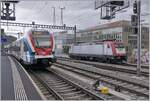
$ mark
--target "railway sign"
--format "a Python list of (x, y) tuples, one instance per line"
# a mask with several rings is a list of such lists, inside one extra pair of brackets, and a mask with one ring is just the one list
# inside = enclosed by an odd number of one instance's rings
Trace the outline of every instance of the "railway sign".
[(3, 37), (1, 37), (1, 42), (3, 43), (7, 42), (7, 38)]

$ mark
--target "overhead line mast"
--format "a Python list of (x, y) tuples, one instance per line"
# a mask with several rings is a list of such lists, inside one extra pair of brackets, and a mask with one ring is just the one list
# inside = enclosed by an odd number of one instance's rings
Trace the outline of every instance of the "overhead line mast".
[(56, 16), (55, 11), (55, 7), (51, 7), (53, 8), (53, 25), (57, 24), (56, 23)]
[(61, 9), (61, 25), (63, 25), (63, 10), (65, 10), (65, 7), (64, 7), (59, 8)]

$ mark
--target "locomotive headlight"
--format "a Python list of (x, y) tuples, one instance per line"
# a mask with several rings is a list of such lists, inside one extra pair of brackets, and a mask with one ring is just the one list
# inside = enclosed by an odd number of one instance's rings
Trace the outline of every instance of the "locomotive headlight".
[(33, 53), (34, 55), (38, 55), (38, 53), (34, 52)]

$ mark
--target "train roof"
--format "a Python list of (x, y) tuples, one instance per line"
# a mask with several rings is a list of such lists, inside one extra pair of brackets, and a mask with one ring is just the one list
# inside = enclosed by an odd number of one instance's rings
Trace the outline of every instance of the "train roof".
[(107, 43), (112, 42), (110, 43), (114, 43), (118, 44), (116, 43), (120, 44), (118, 43), (122, 44), (124, 42), (119, 42), (108, 40), (106, 41), (102, 41), (92, 42), (86, 43), (88, 42), (84, 43), (80, 43), (75, 45), (94, 45), (98, 44)]
[(50, 33), (48, 34), (53, 34), (49, 32), (51, 31), (44, 29), (33, 29), (33, 28), (29, 30), (28, 29), (27, 33), (23, 34), (26, 35), (28, 35), (30, 32), (35, 31), (48, 32)]
[(33, 29), (33, 28), (28, 31), (45, 31), (50, 32), (48, 30), (44, 29)]
[[(25, 35), (29, 35), (29, 32), (34, 31), (44, 31), (49, 32), (48, 30), (44, 29), (33, 29), (33, 28), (29, 30), (25, 33), (22, 33), (22, 35), (19, 39), (18, 37), (17, 40), (9, 44), (8, 45), (8, 46), (17, 42), (21, 40), (25, 37), (27, 36)], [(21, 34), (21, 32), (17, 33), (20, 34)], [(52, 33), (50, 33), (50, 34), (51, 34)]]

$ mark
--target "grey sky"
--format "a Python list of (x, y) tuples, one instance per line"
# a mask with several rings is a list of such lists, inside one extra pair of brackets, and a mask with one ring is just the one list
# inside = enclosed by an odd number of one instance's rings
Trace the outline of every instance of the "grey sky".
[[(94, 1), (96, 0), (63, 0), (48, 0), (42, 1), (38, 0), (33, 1), (25, 0), (24, 1), (20, 1), (16, 6), (16, 22), (21, 22), (30, 23), (33, 21), (35, 21), (35, 23), (46, 24), (53, 24), (53, 11), (52, 7), (54, 6), (56, 9), (56, 24), (59, 25), (60, 25), (60, 7), (64, 7), (65, 5), (64, 16), (64, 23), (69, 26), (72, 26), (77, 25), (78, 30), (79, 29), (82, 29), (99, 25), (104, 23), (111, 22), (119, 20), (130, 20), (131, 18), (131, 14), (133, 14), (132, 7), (133, 1), (135, 0), (130, 0), (130, 7), (124, 10), (124, 12), (118, 12), (115, 19), (108, 21), (104, 20), (100, 20), (100, 10), (95, 10), (94, 7)], [(142, 14), (144, 14), (149, 13), (148, 8), (150, 6), (149, 4), (149, 0), (141, 0), (142, 2)], [(142, 16), (142, 19), (146, 21), (143, 22), (148, 23), (148, 17), (150, 16)], [(17, 28), (12, 28), (15, 29)]]

